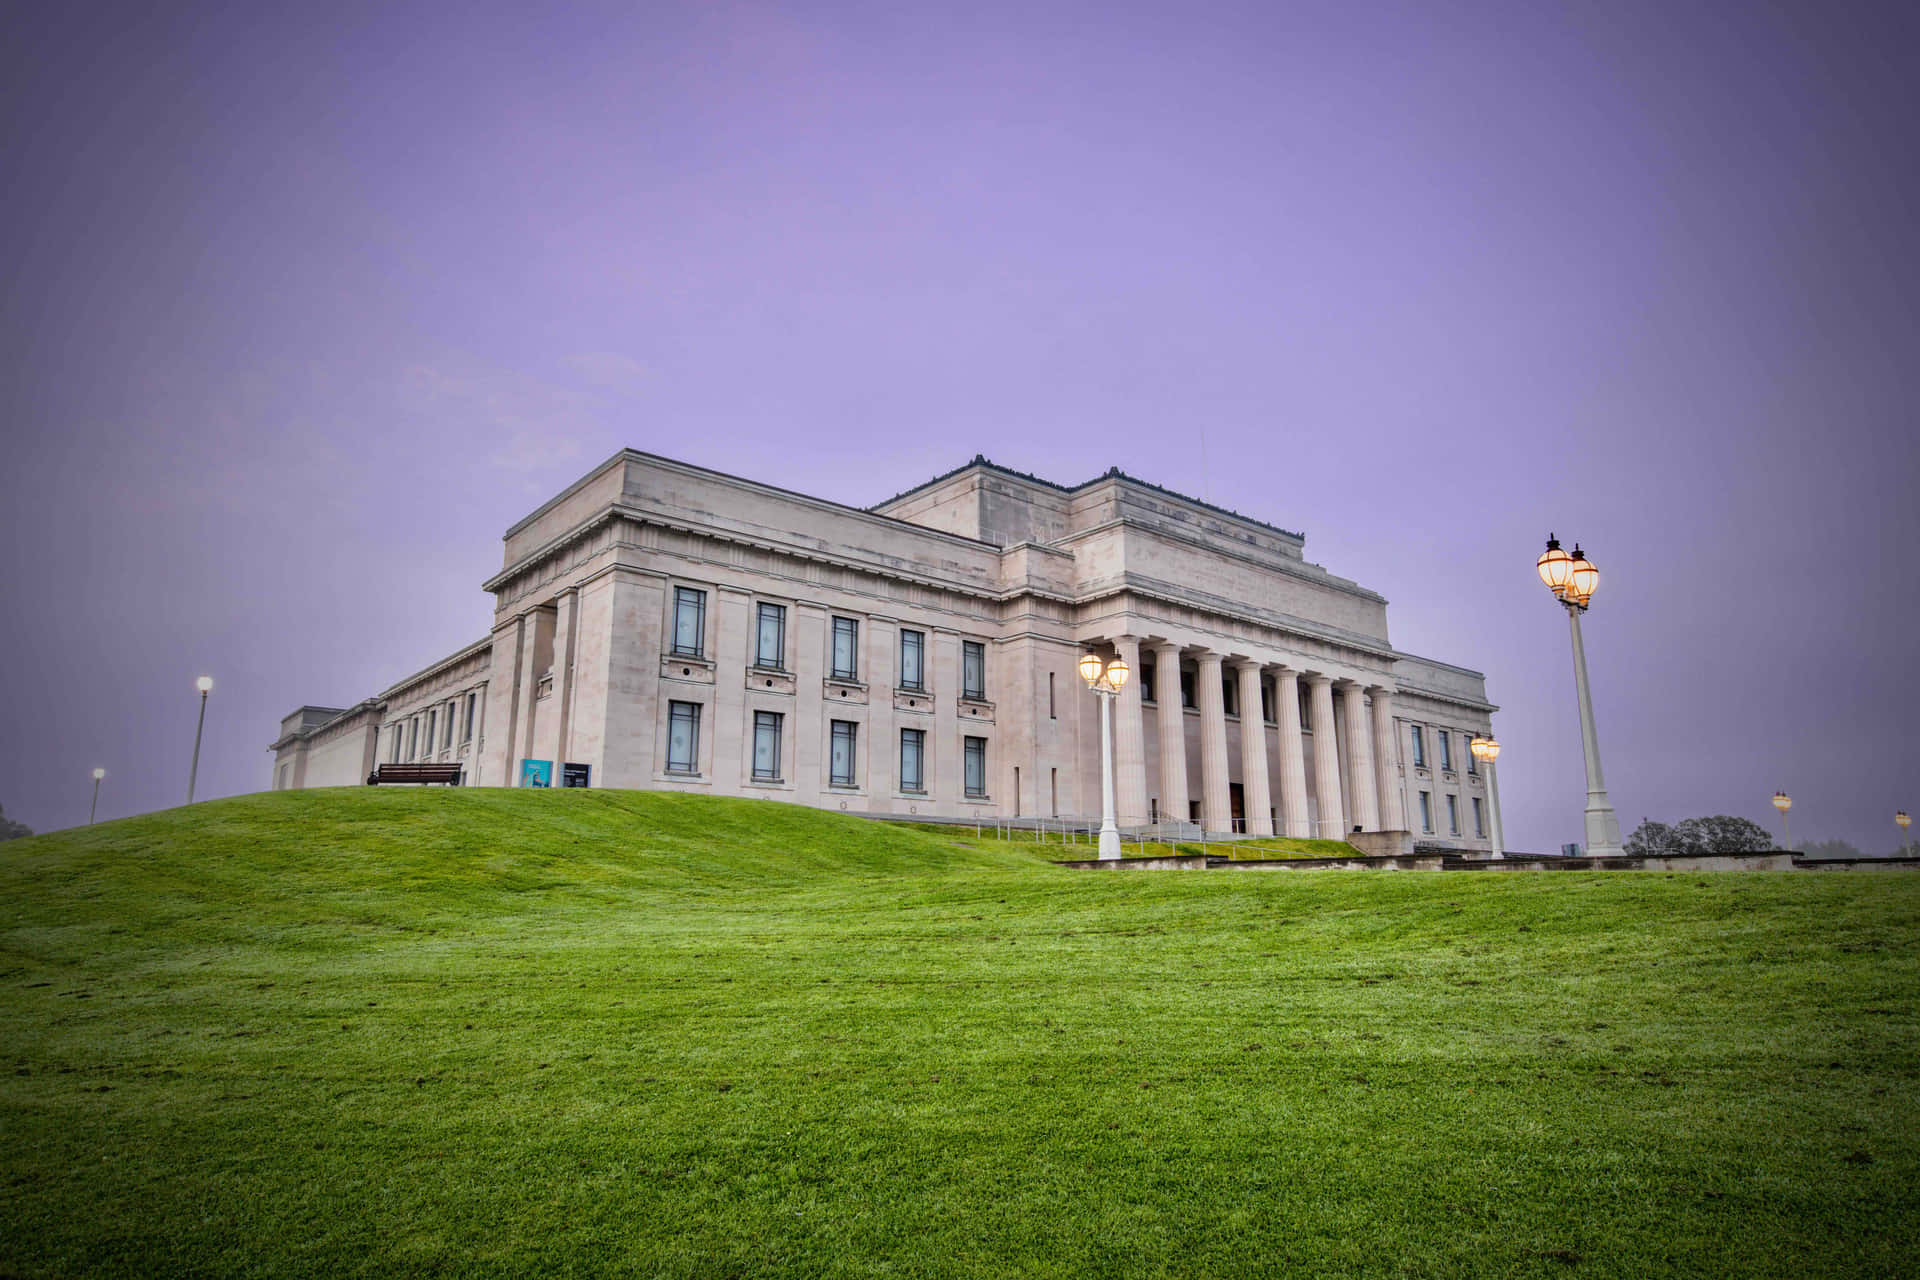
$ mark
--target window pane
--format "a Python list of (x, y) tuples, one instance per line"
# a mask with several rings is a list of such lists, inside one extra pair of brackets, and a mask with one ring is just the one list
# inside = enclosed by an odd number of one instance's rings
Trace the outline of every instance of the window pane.
[(667, 769), (677, 772), (696, 772), (698, 754), (699, 704), (674, 702), (670, 706), (670, 718)]
[(984, 796), (986, 792), (985, 775), (986, 741), (977, 737), (966, 737), (964, 745), (964, 779), (966, 794), (970, 796)]
[(1456, 836), (1460, 834), (1458, 814), (1458, 797), (1449, 794), (1446, 798), (1449, 820), (1449, 833)]
[(857, 678), (857, 664), (856, 660), (858, 625), (856, 620), (836, 617), (833, 621), (832, 675), (836, 678), (851, 680)]
[(1182, 708), (1197, 708), (1195, 697), (1195, 672), (1181, 671), (1180, 679)]
[(963, 696), (975, 698), (984, 698), (984, 645), (974, 642), (963, 642)]
[(703, 652), (704, 592), (688, 588), (676, 588), (673, 652), (697, 656)]
[(834, 721), (832, 725), (831, 758), (831, 780), (834, 786), (854, 786), (854, 762), (857, 726), (854, 722)]
[(779, 713), (755, 712), (755, 723), (753, 772), (756, 779), (771, 780), (780, 778), (780, 747), (782, 717)]
[(1448, 770), (1452, 769), (1451, 746), (1451, 734), (1444, 730), (1439, 730), (1436, 734), (1440, 755), (1441, 767)]
[(1482, 837), (1486, 836), (1485, 815), (1483, 801), (1477, 797), (1473, 799), (1473, 807), (1476, 835)]
[(1425, 755), (1424, 736), (1421, 726), (1416, 725), (1411, 726), (1413, 757), (1414, 765), (1424, 767), (1426, 763)]
[(909, 689), (924, 689), (923, 654), (924, 637), (921, 632), (905, 630), (901, 631), (901, 687)]
[(785, 608), (779, 605), (761, 604), (758, 611), (759, 622), (755, 664), (767, 668), (783, 668), (783, 637)]
[(923, 766), (923, 744), (924, 732), (919, 730), (901, 730), (901, 789), (905, 791), (919, 791), (924, 789)]
[(1422, 826), (1423, 832), (1431, 833), (1433, 829), (1430, 793), (1423, 791), (1418, 794)]

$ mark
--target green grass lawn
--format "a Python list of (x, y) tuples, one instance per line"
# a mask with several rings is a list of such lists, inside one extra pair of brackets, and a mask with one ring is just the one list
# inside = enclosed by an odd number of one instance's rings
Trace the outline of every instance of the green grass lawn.
[(1920, 878), (1903, 874), (1088, 873), (1049, 866), (1060, 849), (904, 829), (781, 805), (640, 793), (379, 788), (251, 796), (0, 845), (1, 1273), (56, 1275), (1248, 1276), (1886, 1276), (1912, 1273), (1920, 1226)]

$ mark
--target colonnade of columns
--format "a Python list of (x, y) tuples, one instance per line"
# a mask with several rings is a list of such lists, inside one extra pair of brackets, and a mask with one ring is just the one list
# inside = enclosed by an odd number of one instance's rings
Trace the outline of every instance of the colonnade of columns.
[[(1287, 667), (1166, 642), (1150, 644), (1156, 670), (1154, 694), (1159, 711), (1159, 815), (1162, 821), (1188, 821), (1191, 800), (1181, 677), (1181, 658), (1190, 655), (1196, 666), (1194, 700), (1200, 717), (1200, 817), (1207, 830), (1230, 831), (1232, 820), (1224, 681), (1234, 679), (1241, 726), (1241, 775), (1245, 828), (1248, 834), (1340, 839), (1356, 826), (1366, 831), (1406, 829), (1403, 808), (1391, 765), (1397, 759), (1392, 690)], [(1142, 680), (1133, 678), (1122, 688), (1114, 711), (1116, 807), (1121, 826), (1143, 825), (1152, 820), (1146, 762)], [(1263, 673), (1273, 669), (1279, 760), (1270, 762), (1261, 692)], [(1116, 656), (1141, 673), (1142, 645), (1138, 637), (1124, 636), (1110, 640)], [(1318, 822), (1309, 809), (1304, 728), (1310, 727)], [(1301, 724), (1299, 688), (1306, 680), (1310, 725)]]

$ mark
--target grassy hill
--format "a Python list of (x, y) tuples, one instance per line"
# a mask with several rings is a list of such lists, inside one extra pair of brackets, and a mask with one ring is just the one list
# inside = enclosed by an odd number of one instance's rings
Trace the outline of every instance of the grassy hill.
[(1062, 1276), (1891, 1275), (1909, 1271), (1920, 1208), (1920, 876), (1874, 875), (1087, 873), (1048, 866), (1061, 849), (884, 826), (779, 804), (620, 792), (364, 789), (251, 796), (0, 845), (1, 1274)]

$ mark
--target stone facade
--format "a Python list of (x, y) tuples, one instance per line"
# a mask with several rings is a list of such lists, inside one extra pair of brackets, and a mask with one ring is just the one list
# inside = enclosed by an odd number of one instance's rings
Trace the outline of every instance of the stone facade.
[(305, 707), (285, 720), (275, 751), (274, 787), (354, 784), (380, 761), (461, 761), (470, 785), (522, 785), (527, 761), (545, 762), (551, 784), (670, 789), (781, 799), (853, 812), (946, 817), (1097, 817), (1100, 805), (1099, 706), (1076, 672), (1082, 652), (1123, 657), (1136, 673), (1114, 706), (1116, 796), (1121, 826), (1193, 821), (1216, 833), (1318, 835), (1409, 829), (1418, 842), (1485, 850), (1494, 815), (1467, 739), (1492, 727), (1480, 673), (1400, 653), (1388, 641), (1385, 599), (1304, 559), (1304, 537), (1113, 472), (1069, 489), (979, 459), (866, 511), (634, 451), (623, 451), (506, 531), (503, 569), (485, 584), (496, 605), (491, 635), (348, 711)]

